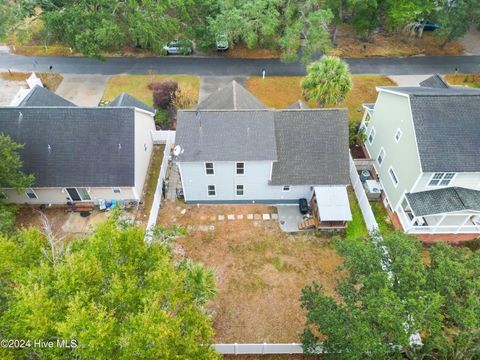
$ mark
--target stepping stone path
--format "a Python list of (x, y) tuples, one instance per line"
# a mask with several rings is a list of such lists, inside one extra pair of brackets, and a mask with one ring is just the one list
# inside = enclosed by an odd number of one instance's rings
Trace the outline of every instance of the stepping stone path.
[(239, 215), (237, 215), (237, 220), (243, 220), (243, 215), (241, 214)]
[(278, 214), (276, 213), (272, 213), (271, 215), (271, 219), (274, 220), (278, 220)]
[(230, 220), (235, 220), (235, 215), (231, 214), (230, 214), (228, 216), (227, 214), (227, 219)]
[(262, 218), (260, 214), (254, 214), (254, 219), (257, 220), (261, 220)]
[(247, 217), (248, 220), (253, 220), (254, 216), (253, 214), (248, 214)]
[(270, 214), (262, 214), (262, 219), (265, 221), (270, 220)]
[(224, 221), (225, 220), (225, 216), (223, 215), (218, 215), (218, 220), (220, 221)]
[[(264, 220), (262, 221), (278, 220), (278, 215), (277, 213), (273, 213), (269, 214), (270, 213), (260, 214), (246, 214), (246, 219), (251, 220)], [(223, 221), (226, 219), (229, 221), (239, 220), (243, 220), (245, 217), (243, 214), (228, 214), (225, 218), (225, 215), (211, 216), (209, 217), (210, 221)], [(200, 220), (206, 220), (206, 217), (202, 216)], [(259, 224), (254, 224), (257, 225)]]

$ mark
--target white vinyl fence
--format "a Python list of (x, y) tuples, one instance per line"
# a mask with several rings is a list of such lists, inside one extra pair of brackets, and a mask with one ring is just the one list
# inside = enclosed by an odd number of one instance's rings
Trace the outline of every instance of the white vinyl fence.
[(239, 344), (235, 343), (233, 344), (214, 344), (213, 346), (216, 351), (221, 354), (228, 355), (255, 354), (303, 354), (302, 345), (298, 343), (274, 344), (269, 344), (265, 343), (261, 344)]
[(166, 144), (168, 141), (171, 144), (175, 143), (175, 141), (176, 131), (172, 130), (155, 130), (153, 131), (152, 132), (152, 137), (154, 144)]
[(148, 230), (155, 226), (159, 211), (162, 198), (163, 184), (167, 171), (169, 158), (170, 154), (171, 146), (174, 142), (175, 136), (175, 131), (157, 131), (152, 133), (152, 137), (154, 133), (163, 133), (158, 135), (156, 140), (154, 136), (154, 143), (159, 144), (165, 143), (165, 147), (162, 162), (153, 201), (152, 206), (150, 210), (149, 217), (147, 225), (146, 240), (149, 241), (150, 239), (150, 235)]
[(358, 174), (357, 169), (350, 154), (350, 176), (351, 182), (363, 216), (364, 220), (369, 231), (373, 231), (378, 230), (378, 224), (375, 218), (368, 199)]

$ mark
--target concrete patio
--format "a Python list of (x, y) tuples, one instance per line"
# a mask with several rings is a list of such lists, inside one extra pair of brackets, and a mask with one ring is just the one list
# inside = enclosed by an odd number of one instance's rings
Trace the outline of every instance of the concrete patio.
[(298, 205), (277, 205), (276, 208), (277, 208), (279, 225), (283, 232), (299, 232), (298, 225), (303, 219), (303, 215), (300, 213)]

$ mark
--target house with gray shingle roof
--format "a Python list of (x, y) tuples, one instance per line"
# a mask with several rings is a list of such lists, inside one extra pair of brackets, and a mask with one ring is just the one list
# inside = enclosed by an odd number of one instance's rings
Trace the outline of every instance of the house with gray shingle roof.
[(377, 101), (373, 106), (367, 107), (362, 125), (366, 135), (365, 147), (369, 155), (374, 161), (374, 168), (383, 189), (384, 203), (390, 211), (396, 214), (403, 228), (407, 233), (422, 234), (470, 234), (474, 236), (480, 234), (480, 89), (445, 85), (441, 85), (442, 77), (434, 76), (419, 87), (379, 87)]
[(23, 163), (23, 171), (28, 174), (33, 174), (35, 178), (32, 188), (20, 193), (12, 189), (4, 189), (8, 202), (14, 203), (45, 204), (64, 204), (68, 202), (86, 201), (96, 203), (100, 200), (140, 200), (153, 147), (152, 132), (155, 128), (152, 112), (146, 110), (135, 103), (106, 107), (79, 107), (37, 85), (18, 106), (0, 107), (0, 133), (11, 137), (14, 141), (23, 145), (20, 155)]
[[(238, 83), (233, 82), (204, 99), (196, 110), (183, 110), (178, 112), (177, 119), (175, 161), (180, 171), (184, 195), (186, 203), (207, 204), (298, 204), (299, 199), (313, 200), (315, 193), (322, 193), (322, 210), (318, 211), (316, 202), (311, 204), (319, 214), (317, 227), (344, 227), (346, 221), (351, 220), (351, 216), (346, 188), (349, 183), (348, 116), (346, 109), (310, 109), (300, 108), (279, 110), (269, 109)], [(341, 196), (328, 196), (335, 193)]]

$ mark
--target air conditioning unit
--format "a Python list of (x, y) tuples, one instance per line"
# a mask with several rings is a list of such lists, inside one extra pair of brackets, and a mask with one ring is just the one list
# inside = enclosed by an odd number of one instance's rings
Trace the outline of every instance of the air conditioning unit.
[(379, 182), (375, 180), (366, 180), (364, 184), (363, 185), (368, 199), (373, 200), (379, 199), (381, 196), (382, 188), (380, 182)]

